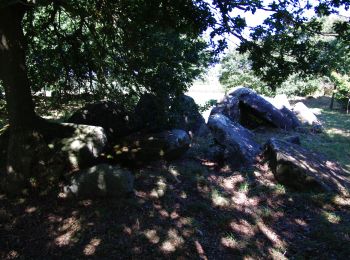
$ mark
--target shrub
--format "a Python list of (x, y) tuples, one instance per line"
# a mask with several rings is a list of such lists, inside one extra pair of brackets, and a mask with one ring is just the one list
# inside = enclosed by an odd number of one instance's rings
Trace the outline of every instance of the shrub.
[(331, 77), (332, 80), (336, 86), (335, 98), (339, 101), (340, 105), (341, 104), (348, 109), (350, 101), (350, 78), (349, 76), (345, 74), (341, 74), (336, 72), (332, 72)]
[(329, 79), (327, 77), (323, 77), (311, 76), (301, 77), (297, 74), (293, 74), (284, 82), (282, 83), (281, 87), (277, 90), (277, 94), (285, 94), (288, 96), (307, 96), (312, 95), (318, 92), (322, 93), (323, 95), (324, 91), (324, 87), (325, 89), (330, 83)]

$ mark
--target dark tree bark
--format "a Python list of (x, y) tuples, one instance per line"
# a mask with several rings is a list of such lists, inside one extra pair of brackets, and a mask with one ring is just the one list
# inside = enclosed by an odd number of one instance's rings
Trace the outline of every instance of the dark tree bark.
[(4, 86), (10, 125), (12, 130), (19, 130), (32, 128), (36, 118), (31, 93), (25, 62), (25, 54), (24, 37), (22, 27), (22, 20), (26, 10), (24, 5), (20, 4), (15, 4), (8, 7), (0, 9), (0, 78)]
[(22, 27), (22, 20), (26, 11), (24, 4), (13, 4), (0, 9), (0, 79), (4, 88), (10, 127), (10, 132), (7, 163), (7, 173), (5, 179), (2, 183), (3, 188), (11, 193), (20, 193), (26, 185), (32, 173), (31, 172), (35, 150), (33, 148), (40, 139), (40, 137), (35, 129), (39, 120), (35, 113), (25, 61), (25, 50), (24, 37)]
[(336, 87), (335, 85), (332, 93), (332, 94), (330, 106), (330, 109), (333, 110), (334, 106), (335, 95)]

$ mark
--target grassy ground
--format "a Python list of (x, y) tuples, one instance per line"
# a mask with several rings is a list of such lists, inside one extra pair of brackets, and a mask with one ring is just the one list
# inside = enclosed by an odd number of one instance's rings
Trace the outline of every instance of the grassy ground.
[(340, 162), (350, 174), (350, 114), (347, 114), (343, 111), (338, 109), (334, 110), (329, 110), (330, 98), (328, 97), (320, 97), (317, 98), (302, 100), (308, 107), (313, 108), (318, 117), (323, 123), (325, 131), (321, 134), (313, 135), (303, 135), (303, 144), (312, 150), (320, 152), (324, 154), (331, 159)]
[[(78, 259), (82, 258), (115, 259), (347, 259), (350, 254), (350, 198), (326, 194), (301, 193), (290, 190), (276, 183), (266, 164), (257, 164), (253, 170), (239, 171), (226, 165), (219, 165), (205, 156), (209, 140), (198, 140), (182, 160), (168, 163), (160, 162), (135, 170), (135, 194), (122, 200), (88, 200), (74, 201), (54, 196), (12, 199), (0, 194), (0, 259), (24, 258), (29, 259)], [(349, 116), (338, 112), (329, 111), (324, 107), (318, 107), (321, 113), (319, 117), (325, 122), (325, 133), (320, 135), (301, 136), (303, 145), (322, 151), (349, 168)], [(269, 133), (280, 136), (286, 133)], [(261, 139), (269, 137), (264, 134)]]

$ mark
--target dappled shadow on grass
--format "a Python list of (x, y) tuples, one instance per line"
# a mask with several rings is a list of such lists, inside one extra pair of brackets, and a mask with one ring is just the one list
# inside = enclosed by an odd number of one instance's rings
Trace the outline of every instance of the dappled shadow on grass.
[(272, 258), (297, 257), (318, 257), (321, 251), (324, 257), (341, 258), (349, 255), (350, 203), (348, 198), (292, 192), (275, 183), (272, 173), (268, 171), (266, 165), (258, 165), (255, 170), (244, 172), (237, 172), (227, 166), (219, 168), (213, 162), (202, 160), (185, 159), (170, 163), (161, 162), (136, 170), (135, 195), (121, 200), (89, 200), (73, 201), (51, 197), (10, 200), (4, 196), (0, 196), (0, 258), (9, 258), (13, 256), (28, 258), (81, 258), (85, 257), (126, 259), (131, 258), (171, 258), (232, 259), (232, 257)]

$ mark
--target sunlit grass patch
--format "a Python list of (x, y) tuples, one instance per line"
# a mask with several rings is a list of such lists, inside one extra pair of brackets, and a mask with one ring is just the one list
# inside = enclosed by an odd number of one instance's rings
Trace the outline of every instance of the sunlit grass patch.
[(246, 182), (242, 182), (239, 186), (238, 190), (241, 192), (248, 192), (249, 190), (249, 183), (245, 181)]
[(303, 135), (303, 145), (310, 149), (328, 156), (328, 158), (341, 163), (350, 174), (350, 149), (349, 151), (350, 143), (350, 115), (340, 112), (335, 110), (323, 109), (318, 117), (322, 120), (324, 128), (324, 132), (320, 134), (314, 135)]
[(281, 184), (276, 184), (278, 185), (275, 185), (274, 189), (277, 194), (286, 194), (286, 190), (285, 186)]
[(226, 198), (223, 193), (222, 193), (218, 190), (217, 189), (213, 189), (211, 193), (211, 198), (214, 206), (225, 207), (230, 205), (230, 203), (229, 199)]
[(239, 244), (239, 243), (234, 234), (230, 232), (228, 232), (222, 237), (221, 241), (222, 245), (226, 246), (224, 247), (233, 248), (237, 248)]
[(340, 216), (336, 215), (336, 213), (327, 211), (323, 211), (323, 215), (328, 222), (335, 224), (339, 224), (339, 223), (341, 220)]

